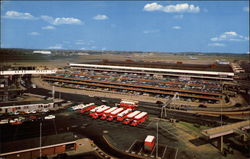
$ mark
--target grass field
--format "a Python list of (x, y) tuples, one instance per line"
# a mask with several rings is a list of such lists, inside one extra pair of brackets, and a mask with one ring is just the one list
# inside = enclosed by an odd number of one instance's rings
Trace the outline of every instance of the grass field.
[[(216, 62), (216, 60), (225, 60), (231, 62), (238, 60), (248, 60), (248, 55), (240, 54), (239, 55), (235, 54), (213, 54), (205, 53), (199, 54), (191, 53), (187, 54), (183, 53), (132, 53), (134, 52), (126, 53), (105, 53), (101, 54), (99, 53), (84, 55), (79, 56), (71, 54), (67, 55), (68, 54), (56, 54), (48, 55), (30, 54), (26, 54), (21, 52), (9, 53), (1, 50), (0, 56), (0, 60), (1, 64), (8, 64), (12, 65), (16, 64), (21, 65), (43, 65), (62, 66), (66, 65), (71, 62), (80, 63), (97, 61), (106, 59), (110, 61), (115, 60), (119, 60), (123, 61), (128, 60), (138, 61), (157, 62), (166, 62), (175, 63), (178, 61), (185, 63), (207, 64), (211, 64)], [(198, 58), (195, 60), (191, 59), (190, 56)]]

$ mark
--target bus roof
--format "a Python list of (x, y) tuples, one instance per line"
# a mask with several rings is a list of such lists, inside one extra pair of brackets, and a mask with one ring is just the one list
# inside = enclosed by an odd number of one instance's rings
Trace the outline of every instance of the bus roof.
[(156, 138), (154, 136), (150, 135), (148, 135), (145, 140), (145, 142), (154, 142), (152, 141)]
[(114, 115), (122, 111), (123, 109), (124, 108), (119, 108), (114, 111), (110, 113), (113, 115)]
[(135, 115), (135, 119), (140, 119), (148, 114), (147, 112), (142, 112), (136, 116)]
[(132, 109), (127, 109), (118, 114), (118, 116), (122, 116), (132, 111)]
[(117, 107), (113, 107), (105, 111), (105, 113), (109, 113), (117, 109)]
[(130, 118), (132, 118), (141, 112), (139, 111), (135, 111), (131, 113), (126, 117)]
[(105, 110), (111, 108), (109, 106), (105, 106), (101, 108), (96, 111), (98, 113), (105, 111)]

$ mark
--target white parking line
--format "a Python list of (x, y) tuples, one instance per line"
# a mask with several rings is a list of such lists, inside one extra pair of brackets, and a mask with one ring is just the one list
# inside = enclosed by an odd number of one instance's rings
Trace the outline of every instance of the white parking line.
[(129, 152), (130, 150), (136, 142), (138, 140), (135, 140), (132, 144), (127, 151)]
[(162, 158), (164, 158), (167, 148), (167, 147), (166, 145), (163, 153)]
[(148, 126), (147, 124), (146, 127), (146, 128), (153, 123), (151, 122), (153, 121), (149, 122)]
[(155, 149), (156, 145), (155, 145), (150, 155), (151, 157)]
[(143, 148), (142, 146), (140, 150), (138, 153), (142, 153), (141, 152)]
[(178, 151), (178, 148), (177, 148), (175, 156), (175, 159), (176, 159)]

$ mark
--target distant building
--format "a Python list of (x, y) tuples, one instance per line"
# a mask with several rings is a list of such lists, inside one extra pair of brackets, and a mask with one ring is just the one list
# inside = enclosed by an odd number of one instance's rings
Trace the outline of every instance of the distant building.
[(79, 52), (81, 53), (76, 54), (81, 56), (88, 55), (89, 55), (89, 53)]
[(188, 57), (192, 60), (197, 60), (199, 58), (191, 56), (190, 56)]
[[(42, 136), (42, 138), (38, 137), (31, 137), (19, 140), (11, 141), (9, 141), (1, 143), (3, 145), (0, 152), (0, 158), (17, 159), (17, 158), (24, 159), (32, 159), (39, 158), (40, 154), (39, 152), (41, 151), (42, 156), (56, 156), (57, 154), (61, 154), (71, 152), (71, 154), (75, 154), (73, 153), (78, 151), (76, 150), (84, 147), (82, 145), (88, 144), (89, 140), (85, 138), (81, 139), (74, 137), (76, 136), (72, 133), (58, 133), (60, 134), (52, 135)], [(11, 133), (12, 136), (15, 133)], [(27, 137), (27, 133), (23, 133), (26, 134)], [(40, 144), (41, 141), (41, 146)]]
[(34, 53), (32, 54), (43, 54), (50, 55), (51, 53), (51, 51), (44, 51), (40, 50), (36, 50), (32, 52)]
[(45, 101), (40, 101), (34, 102), (32, 103), (27, 101), (19, 102), (0, 103), (0, 114), (5, 113), (9, 113), (22, 112), (36, 110), (34, 111), (39, 111), (43, 109), (47, 109), (49, 110), (54, 108), (54, 102), (51, 100), (43, 100)]
[(228, 65), (230, 64), (230, 62), (225, 60), (216, 60), (217, 64)]

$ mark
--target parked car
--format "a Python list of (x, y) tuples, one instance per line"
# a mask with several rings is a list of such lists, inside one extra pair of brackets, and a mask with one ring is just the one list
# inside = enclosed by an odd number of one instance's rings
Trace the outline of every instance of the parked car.
[(46, 120), (53, 119), (55, 119), (55, 116), (53, 115), (49, 115), (45, 117)]
[(13, 113), (15, 114), (13, 115), (18, 115), (20, 113), (17, 111)]
[(29, 118), (33, 120), (37, 119), (37, 117), (35, 116), (29, 116)]
[(36, 112), (36, 110), (31, 110), (30, 113), (35, 114)]
[(30, 114), (32, 112), (30, 110), (26, 110), (25, 112), (26, 114)]
[(45, 113), (50, 111), (47, 109), (42, 109), (41, 112), (45, 112)]

